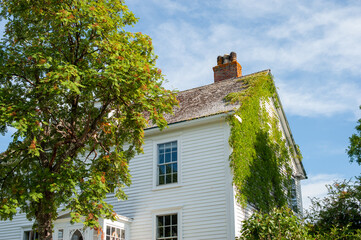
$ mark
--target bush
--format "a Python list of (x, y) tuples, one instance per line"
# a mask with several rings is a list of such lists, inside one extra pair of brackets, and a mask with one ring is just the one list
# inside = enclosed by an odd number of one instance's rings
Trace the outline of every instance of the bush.
[(289, 208), (284, 207), (279, 209), (274, 209), (268, 214), (264, 214), (259, 212), (255, 212), (248, 220), (243, 221), (242, 230), (242, 236), (237, 239), (239, 240), (244, 240), (242, 239), (253, 240), (269, 240), (273, 239), (292, 240), (302, 240), (309, 239), (308, 231), (303, 223)]
[(346, 181), (340, 182), (336, 182), (332, 185), (328, 185), (328, 195), (321, 200), (316, 198), (311, 199), (312, 204), (310, 209), (307, 213), (307, 221), (312, 225), (311, 232), (331, 232), (332, 229), (348, 229), (349, 231), (354, 230), (361, 229), (361, 181), (359, 177), (355, 182)]

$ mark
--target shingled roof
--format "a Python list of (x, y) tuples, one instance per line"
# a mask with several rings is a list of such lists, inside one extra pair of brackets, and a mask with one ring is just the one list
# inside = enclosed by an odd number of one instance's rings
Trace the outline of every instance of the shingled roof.
[(177, 98), (179, 102), (179, 107), (174, 107), (174, 115), (169, 115), (165, 116), (166, 119), (169, 125), (170, 124), (181, 122), (204, 117), (232, 111), (237, 108), (238, 104), (231, 104), (224, 99), (229, 93), (242, 91), (244, 89), (244, 85), (242, 79), (258, 74), (268, 74), (271, 70), (265, 70), (263, 71), (239, 77), (227, 79), (203, 86), (179, 92), (177, 95)]

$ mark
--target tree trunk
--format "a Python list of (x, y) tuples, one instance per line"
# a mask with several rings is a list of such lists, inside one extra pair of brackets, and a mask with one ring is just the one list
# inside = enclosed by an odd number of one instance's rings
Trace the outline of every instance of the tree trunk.
[(53, 203), (53, 193), (50, 192), (46, 192), (43, 197), (38, 204), (37, 208), (38, 207), (36, 215), (37, 225), (38, 223), (37, 229), (39, 237), (39, 240), (52, 240), (53, 224), (52, 226), (53, 211), (52, 207)]

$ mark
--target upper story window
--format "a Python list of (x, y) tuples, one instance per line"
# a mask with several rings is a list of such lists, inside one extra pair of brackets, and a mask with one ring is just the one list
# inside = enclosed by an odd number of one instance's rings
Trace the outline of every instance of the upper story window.
[(173, 141), (171, 142), (163, 143), (157, 145), (157, 177), (158, 177), (157, 181), (157, 185), (161, 185), (173, 183), (177, 183), (178, 181), (178, 150), (177, 141)]
[(296, 213), (299, 213), (298, 199), (298, 195), (296, 181), (293, 177), (291, 180), (291, 191), (290, 206), (292, 210)]

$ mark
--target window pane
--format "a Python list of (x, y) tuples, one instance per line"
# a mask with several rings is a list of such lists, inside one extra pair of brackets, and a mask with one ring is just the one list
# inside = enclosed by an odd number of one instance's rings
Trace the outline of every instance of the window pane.
[(177, 182), (177, 173), (173, 173), (172, 178), (172, 182), (175, 183)]
[(165, 153), (165, 163), (167, 163), (171, 162), (171, 153)]
[(164, 233), (165, 237), (171, 236), (171, 227), (165, 227), (165, 232)]
[(172, 225), (177, 225), (177, 215), (172, 215)]
[(177, 172), (177, 163), (173, 163), (172, 166), (172, 172), (175, 173)]
[(162, 227), (158, 228), (158, 237), (164, 237), (164, 229), (165, 228)]
[(167, 226), (171, 225), (171, 221), (170, 223), (171, 219), (170, 221), (171, 217), (170, 215), (167, 215), (163, 217), (165, 217), (165, 225)]
[(159, 154), (159, 164), (165, 163), (164, 162), (164, 154)]
[(177, 226), (172, 226), (172, 235), (170, 236), (177, 236)]
[(171, 164), (168, 164), (164, 167), (166, 167), (166, 174), (170, 174), (172, 171)]
[(159, 168), (159, 175), (161, 175), (165, 174), (165, 165), (160, 165)]
[(172, 175), (171, 174), (167, 174), (166, 177), (166, 181), (164, 182), (168, 183), (172, 183)]
[(165, 179), (164, 177), (166, 176), (164, 175), (160, 175), (159, 178), (159, 185), (165, 184), (165, 180), (164, 182)]
[(172, 152), (172, 162), (176, 162), (177, 160), (177, 152)]
[(112, 235), (110, 233), (110, 228), (111, 227), (107, 226), (106, 234), (108, 235)]

